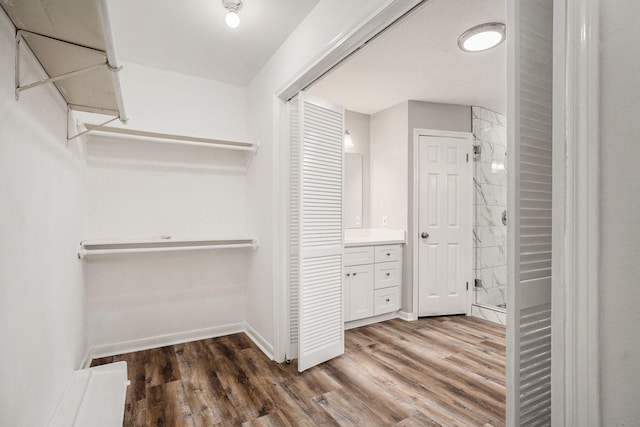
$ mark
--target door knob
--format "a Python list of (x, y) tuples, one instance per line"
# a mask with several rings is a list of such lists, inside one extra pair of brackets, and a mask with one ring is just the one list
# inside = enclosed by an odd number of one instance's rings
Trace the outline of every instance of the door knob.
[(421, 238), (426, 239), (430, 236), (429, 235), (427, 232), (422, 232), (421, 234)]

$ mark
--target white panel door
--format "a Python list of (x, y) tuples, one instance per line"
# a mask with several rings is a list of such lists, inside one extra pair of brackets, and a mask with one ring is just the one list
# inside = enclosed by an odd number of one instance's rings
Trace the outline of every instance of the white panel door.
[(418, 306), (419, 316), (458, 314), (467, 312), (467, 286), (472, 274), (471, 254), (472, 248), (471, 213), (472, 208), (471, 193), (471, 178), (469, 156), (471, 145), (470, 136), (463, 135), (459, 137), (419, 135), (418, 139), (419, 171), (418, 193), (419, 197), (418, 229), (419, 287), (418, 291), (419, 299)]
[(507, 363), (507, 426), (546, 426), (551, 424), (551, 310), (552, 184), (553, 0), (514, 0), (507, 3), (509, 36), (508, 45), (508, 167), (508, 195), (509, 221), (507, 225), (508, 246)]
[(298, 172), (299, 188), (298, 237), (299, 241), (298, 298), (298, 370), (302, 371), (344, 353), (343, 290), (342, 258), (343, 248), (342, 206), (343, 194), (343, 157), (344, 109), (326, 101), (300, 93), (298, 102), (299, 134), (299, 165)]

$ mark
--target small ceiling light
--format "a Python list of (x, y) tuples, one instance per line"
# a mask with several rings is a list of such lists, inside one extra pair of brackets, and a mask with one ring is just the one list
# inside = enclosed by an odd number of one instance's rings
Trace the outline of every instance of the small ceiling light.
[(222, 4), (228, 11), (227, 16), (226, 14), (225, 20), (226, 24), (231, 28), (237, 28), (240, 23), (240, 18), (237, 12), (242, 8), (242, 0), (222, 0)]
[(468, 52), (479, 52), (491, 49), (505, 40), (505, 24), (492, 22), (479, 25), (464, 32), (458, 39), (458, 44), (461, 50)]
[(344, 147), (347, 148), (353, 148), (354, 146), (354, 144), (351, 136), (349, 131), (347, 130), (345, 131), (344, 140)]

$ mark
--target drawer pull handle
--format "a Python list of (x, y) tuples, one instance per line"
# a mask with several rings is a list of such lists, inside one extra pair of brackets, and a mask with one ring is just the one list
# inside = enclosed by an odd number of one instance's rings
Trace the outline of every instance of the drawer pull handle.
[(391, 253), (386, 253), (386, 256), (391, 256)]
[(353, 273), (354, 278), (356, 275), (356, 273)]
[(390, 299), (388, 298), (386, 298), (386, 302), (389, 303), (390, 301)]
[(389, 271), (388, 273), (387, 271), (386, 276), (389, 277), (390, 275)]
[(350, 277), (350, 273), (347, 273), (346, 276), (349, 277)]

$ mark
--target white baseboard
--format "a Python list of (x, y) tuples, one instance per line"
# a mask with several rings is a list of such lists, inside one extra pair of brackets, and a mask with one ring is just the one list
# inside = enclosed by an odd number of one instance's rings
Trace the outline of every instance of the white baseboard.
[(347, 330), (372, 324), (388, 320), (394, 319), (399, 317), (397, 312), (389, 313), (367, 318), (356, 320), (355, 321), (345, 322), (345, 330)]
[(411, 312), (399, 311), (398, 314), (398, 318), (399, 318), (406, 321), (413, 321), (417, 320), (417, 316), (413, 315), (415, 314)]
[(244, 323), (244, 332), (258, 347), (270, 360), (274, 360), (273, 353), (273, 346), (252, 327), (248, 323)]
[(89, 349), (87, 357), (90, 365), (91, 359), (156, 348), (188, 342), (238, 333), (245, 332), (246, 328), (244, 323), (236, 323), (225, 325), (169, 334), (152, 337), (109, 344), (95, 346)]
[(81, 361), (80, 366), (76, 369), (85, 369), (90, 367), (91, 362), (94, 357), (92, 355), (92, 349), (88, 347)]

